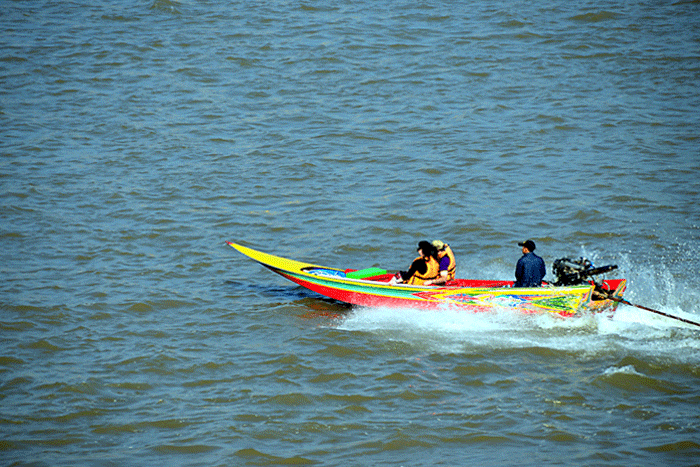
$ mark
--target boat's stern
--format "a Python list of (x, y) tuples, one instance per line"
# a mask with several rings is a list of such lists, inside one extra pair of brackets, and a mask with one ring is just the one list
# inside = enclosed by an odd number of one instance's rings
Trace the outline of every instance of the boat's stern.
[[(615, 311), (619, 303), (617, 300), (611, 300), (600, 294), (593, 292), (591, 297), (587, 303), (586, 309), (595, 313), (607, 311)], [(626, 288), (626, 279), (615, 279), (613, 280), (607, 280), (603, 281), (602, 288), (609, 296), (615, 299), (622, 299)]]

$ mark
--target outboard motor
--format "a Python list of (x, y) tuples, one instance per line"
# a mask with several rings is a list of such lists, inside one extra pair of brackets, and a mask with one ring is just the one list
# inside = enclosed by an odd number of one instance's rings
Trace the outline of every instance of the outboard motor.
[(555, 286), (562, 286), (577, 285), (592, 281), (597, 285), (601, 285), (593, 276), (599, 275), (617, 269), (618, 265), (611, 265), (595, 268), (589, 259), (583, 258), (574, 259), (566, 258), (562, 258), (554, 261), (552, 271), (556, 278)]

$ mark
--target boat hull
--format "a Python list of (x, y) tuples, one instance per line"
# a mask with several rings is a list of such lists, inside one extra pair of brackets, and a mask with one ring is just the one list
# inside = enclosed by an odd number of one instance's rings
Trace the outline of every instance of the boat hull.
[[(287, 259), (255, 250), (232, 242), (227, 242), (231, 247), (274, 272), (299, 285), (323, 296), (354, 305), (369, 307), (389, 307), (435, 309), (446, 307), (457, 307), (475, 311), (487, 311), (496, 308), (513, 308), (526, 313), (552, 313), (563, 316), (571, 316), (585, 310), (598, 311), (614, 309), (618, 302), (608, 300), (594, 300), (594, 285), (584, 285), (560, 287), (512, 288), (512, 281), (474, 281), (459, 279), (444, 286), (418, 286), (401, 284), (389, 285), (390, 274), (360, 279), (347, 278), (347, 270), (327, 267)], [(614, 296), (621, 298), (625, 288), (625, 280), (615, 280), (604, 283), (610, 290), (614, 290)]]

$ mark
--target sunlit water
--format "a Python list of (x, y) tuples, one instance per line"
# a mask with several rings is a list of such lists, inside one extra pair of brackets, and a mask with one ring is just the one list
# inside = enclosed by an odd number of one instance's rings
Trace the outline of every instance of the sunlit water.
[(0, 221), (0, 328), (3, 344), (0, 354), (0, 462), (4, 465), (683, 465), (697, 465), (700, 455), (699, 328), (625, 304), (614, 313), (563, 319), (495, 309), (478, 315), (452, 309), (429, 311), (354, 308), (318, 297), (252, 263), (224, 244), (229, 239), (278, 255), (329, 266), (406, 268), (419, 240), (439, 238), (451, 244), (458, 257), (460, 278), (511, 279), (522, 239), (533, 238), (548, 265), (561, 256), (586, 256), (597, 265), (618, 264), (615, 276), (627, 278), (629, 302), (700, 322), (700, 152), (698, 148), (700, 121), (700, 10), (697, 2), (472, 3), (202, 2), (156, 0), (151, 2), (4, 2), (0, 8)]

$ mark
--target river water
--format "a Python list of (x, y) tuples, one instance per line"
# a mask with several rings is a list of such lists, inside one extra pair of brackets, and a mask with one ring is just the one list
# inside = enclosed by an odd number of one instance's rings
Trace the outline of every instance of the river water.
[(497, 310), (477, 315), (451, 310), (427, 311), (353, 308), (314, 295), (248, 261), (223, 243), (229, 239), (278, 255), (329, 266), (406, 268), (419, 240), (440, 238), (453, 246), (464, 278), (511, 279), (520, 252), (516, 242), (532, 237), (549, 267), (556, 258), (586, 256), (597, 265), (618, 264), (615, 277), (627, 277), (630, 302), (696, 321), (700, 320), (700, 6), (697, 1), (470, 2), (202, 1), (5, 1), (0, 8), (0, 197), (0, 333), (0, 465), (95, 466), (150, 465), (226, 466), (231, 465), (700, 465), (700, 337), (699, 328), (624, 304), (615, 313), (567, 320)]

